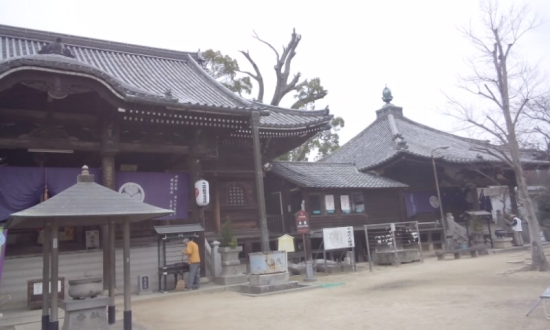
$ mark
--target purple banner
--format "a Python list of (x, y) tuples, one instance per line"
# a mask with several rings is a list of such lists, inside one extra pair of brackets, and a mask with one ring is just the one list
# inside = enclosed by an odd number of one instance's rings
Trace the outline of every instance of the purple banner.
[(439, 208), (439, 201), (436, 194), (432, 192), (414, 192), (405, 194), (405, 198), (407, 217), (409, 218), (419, 213), (427, 213), (435, 211)]
[(125, 194), (134, 199), (162, 208), (174, 210), (176, 212), (169, 216), (158, 218), (158, 220), (167, 219), (186, 219), (188, 216), (188, 208), (190, 180), (188, 174), (184, 173), (164, 173), (142, 172), (116, 172), (117, 189), (121, 194)]
[[(81, 173), (81, 169), (77, 168), (50, 168), (28, 167), (12, 167), (6, 166), (0, 168), (0, 221), (6, 220), (10, 214), (29, 208), (37, 204), (42, 200), (46, 191), (49, 198), (68, 188), (76, 183), (77, 175)], [(95, 175), (95, 181), (99, 183), (99, 177), (100, 171), (96, 168), (91, 168), (90, 173)]]
[(4, 230), (1, 226), (0, 229), (0, 285), (1, 287), (1, 282), (3, 271), (3, 267), (5, 256), (5, 252), (7, 245), (7, 238), (8, 230)]

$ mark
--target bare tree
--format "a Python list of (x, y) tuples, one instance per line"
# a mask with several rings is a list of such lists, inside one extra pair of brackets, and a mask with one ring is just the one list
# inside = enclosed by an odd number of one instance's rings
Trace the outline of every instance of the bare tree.
[(540, 21), (530, 10), (527, 4), (518, 7), (514, 5), (506, 11), (499, 8), (496, 1), (484, 0), (480, 4), (482, 29), (477, 30), (471, 25), (461, 30), (463, 34), (477, 50), (476, 56), (470, 60), (469, 64), (473, 74), (469, 77), (461, 77), (459, 88), (478, 96), (486, 102), (479, 102), (475, 109), (462, 101), (448, 96), (451, 107), (450, 114), (457, 118), (471, 127), (490, 135), (499, 146), (490, 143), (473, 146), (476, 150), (492, 155), (508, 165), (515, 175), (519, 195), (524, 205), (531, 238), (532, 270), (548, 270), (548, 264), (540, 241), (540, 228), (528, 189), (521, 161), (522, 153), (519, 140), (520, 135), (523, 142), (529, 142), (531, 130), (525, 118), (528, 104), (536, 95), (540, 79), (537, 75), (538, 71), (531, 68), (520, 60), (515, 53), (517, 43), (525, 34), (539, 25)]
[[(302, 103), (299, 99), (296, 104), (305, 104), (312, 103), (325, 97), (327, 93), (320, 84), (320, 80), (317, 78), (310, 82), (306, 79), (300, 81), (301, 75), (299, 72), (293, 75), (292, 79), (289, 82), (292, 61), (296, 54), (296, 50), (301, 40), (301, 36), (293, 29), (290, 40), (286, 46), (283, 46), (281, 53), (273, 46), (268, 42), (262, 39), (254, 31), (254, 38), (266, 45), (273, 51), (276, 57), (276, 62), (274, 67), (276, 78), (275, 90), (270, 105), (277, 106), (286, 95), (292, 91), (296, 91), (302, 94)], [(257, 100), (263, 103), (264, 91), (264, 84), (263, 77), (257, 65), (248, 51), (240, 51), (253, 67), (255, 73), (244, 71), (238, 71), (248, 75), (256, 81), (258, 85), (258, 93)]]

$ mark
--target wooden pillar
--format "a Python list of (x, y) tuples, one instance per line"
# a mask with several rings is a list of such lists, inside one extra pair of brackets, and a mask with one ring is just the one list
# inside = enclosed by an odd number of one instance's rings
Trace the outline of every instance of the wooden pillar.
[[(400, 189), (398, 193), (398, 197), (399, 201), (398, 206), (399, 204), (399, 212), (401, 220), (402, 221), (406, 221), (409, 219), (407, 218), (405, 194), (404, 190)], [(366, 196), (362, 197), (364, 198), (364, 201), (366, 201)], [(368, 212), (366, 209), (365, 212)], [(363, 194), (364, 195), (364, 191)]]
[[(51, 309), (49, 330), (59, 330), (58, 313), (58, 273), (59, 269), (58, 256), (58, 235), (59, 229), (58, 224), (58, 220), (54, 218), (51, 228), (52, 233), (51, 234), (51, 286)], [(49, 286), (47, 284), (43, 286), (43, 292), (48, 290)]]
[[(118, 109), (108, 109), (108, 112), (104, 114), (102, 118), (101, 145), (101, 163), (102, 185), (112, 190), (116, 190), (115, 166), (115, 155), (117, 155), (120, 136), (119, 124), (117, 118)], [(103, 289), (107, 291), (110, 287), (110, 280), (114, 281), (116, 287), (116, 276), (111, 278), (110, 268), (115, 266), (111, 261), (114, 257), (114, 252), (109, 249), (110, 244), (109, 239), (109, 224), (101, 225), (101, 241), (103, 252)]]
[(131, 296), (131, 284), (130, 261), (130, 223), (129, 219), (124, 219), (123, 224), (123, 259), (124, 281), (124, 311), (123, 330), (131, 330), (132, 328)]
[(50, 295), (49, 291), (44, 288), (49, 288), (50, 278), (50, 265), (51, 261), (50, 257), (51, 245), (51, 238), (50, 240), (51, 232), (51, 228), (50, 221), (45, 221), (43, 232), (43, 263), (42, 286), (43, 290), (42, 291), (42, 330), (49, 330), (50, 312)]
[[(194, 186), (195, 182), (199, 180), (201, 176), (201, 168), (200, 161), (196, 155), (192, 152), (188, 158), (188, 163), (190, 171), (190, 195), (191, 197), (190, 202), (191, 218), (194, 223), (199, 223), (204, 229), (206, 232), (206, 225), (204, 215), (204, 209), (198, 206), (195, 199), (195, 188)], [(200, 271), (200, 276), (203, 277), (206, 275), (205, 242), (204, 232), (202, 233), (196, 233), (200, 236), (195, 240), (199, 246), (199, 251), (201, 260)], [(197, 132), (194, 137), (193, 145), (198, 145), (200, 141), (199, 140), (200, 132)]]
[(116, 320), (115, 295), (116, 279), (115, 281), (116, 271), (116, 264), (115, 235), (115, 224), (114, 220), (109, 219), (109, 249), (110, 253), (109, 278), (109, 292), (110, 302), (108, 308), (108, 324), (114, 324)]
[(471, 191), (472, 191), (473, 204), (473, 208), (475, 211), (479, 211), (480, 209), (479, 195), (478, 193), (477, 186), (473, 186)]
[(196, 233), (199, 236), (196, 238), (196, 242), (199, 247), (200, 260), (200, 276), (202, 277), (206, 277), (206, 250), (205, 243), (206, 245), (205, 235), (205, 231)]
[[(111, 275), (110, 268), (115, 267), (110, 260), (114, 258), (114, 249), (112, 252), (109, 247), (110, 244), (109, 239), (110, 238), (109, 231), (110, 226), (106, 224), (101, 226), (101, 235), (103, 254), (103, 289), (108, 290), (110, 286)], [(115, 171), (115, 155), (112, 153), (103, 153), (101, 156), (102, 185), (113, 190), (116, 190)], [(111, 279), (116, 283), (115, 276)]]
[(251, 127), (253, 142), (254, 165), (255, 169), (256, 192), (257, 196), (258, 212), (261, 237), (261, 244), (262, 252), (266, 252), (270, 251), (269, 240), (269, 234), (267, 225), (267, 221), (264, 190), (263, 179), (263, 171), (261, 155), (261, 147), (259, 133), (260, 115), (260, 111), (252, 111)]
[(199, 177), (199, 161), (195, 155), (191, 154), (188, 158), (189, 167), (190, 171), (190, 201), (189, 208), (191, 212), (191, 218), (193, 223), (199, 223), (199, 208), (196, 202), (195, 197), (195, 190), (194, 186)]
[(215, 224), (216, 232), (219, 233), (221, 232), (221, 225), (220, 204), (220, 188), (221, 188), (220, 184), (219, 179), (214, 179), (216, 180), (213, 180), (214, 191), (213, 210), (213, 216)]

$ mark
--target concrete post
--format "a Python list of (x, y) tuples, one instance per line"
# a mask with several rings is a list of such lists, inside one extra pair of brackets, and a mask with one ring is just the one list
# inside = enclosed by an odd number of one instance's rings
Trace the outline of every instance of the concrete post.
[(211, 263), (213, 272), (212, 276), (215, 278), (220, 276), (222, 270), (221, 263), (221, 256), (219, 252), (219, 250), (220, 242), (216, 241), (214, 241), (213, 243), (212, 241), (211, 256)]

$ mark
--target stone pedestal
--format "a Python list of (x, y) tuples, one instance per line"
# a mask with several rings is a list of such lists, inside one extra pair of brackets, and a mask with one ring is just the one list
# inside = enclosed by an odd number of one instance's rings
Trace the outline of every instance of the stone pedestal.
[(397, 260), (395, 260), (395, 253), (392, 251), (375, 252), (373, 258), (374, 263), (378, 265), (392, 265), (398, 263), (408, 263), (421, 260), (420, 251), (416, 249), (406, 249), (402, 250), (397, 250)]
[(240, 252), (243, 250), (241, 246), (234, 248), (226, 247), (222, 247), (218, 249), (221, 256), (221, 260), (222, 270), (220, 276), (215, 279), (216, 284), (225, 285), (231, 285), (240, 284), (248, 282), (247, 276), (241, 272), (240, 261), (238, 257)]
[(250, 275), (249, 282), (251, 286), (258, 286), (273, 285), (285, 283), (289, 281), (289, 274), (288, 272), (284, 272), (282, 273), (268, 274), (254, 275)]
[(65, 311), (65, 317), (62, 330), (85, 330), (89, 329), (98, 330), (110, 330), (107, 319), (106, 308), (109, 304), (109, 297), (99, 296), (93, 299), (77, 300), (63, 300), (60, 307)]
[(493, 240), (493, 244), (495, 249), (502, 249), (511, 248), (512, 246), (512, 238), (506, 237), (504, 238), (494, 238)]

